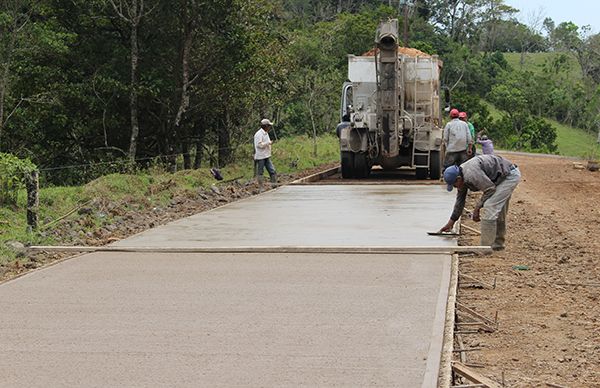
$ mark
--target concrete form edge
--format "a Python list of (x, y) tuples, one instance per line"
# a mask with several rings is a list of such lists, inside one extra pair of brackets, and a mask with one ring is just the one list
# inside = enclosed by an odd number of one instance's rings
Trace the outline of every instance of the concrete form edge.
[(339, 170), (340, 166), (335, 166), (337, 167), (330, 168), (326, 170), (313, 174), (303, 178), (298, 179), (290, 183), (290, 185), (300, 185), (308, 183), (315, 182), (321, 180), (326, 177), (336, 174)]
[(438, 380), (438, 388), (449, 388), (452, 383), (452, 366), (454, 342), (454, 336), (455, 314), (457, 294), (458, 284), (459, 259), (457, 254), (453, 254), (452, 257), (450, 284), (448, 294), (448, 300), (446, 312), (446, 320), (444, 332), (444, 340)]
[(349, 246), (261, 246), (217, 247), (150, 247), (120, 246), (111, 245), (107, 246), (32, 246), (27, 249), (34, 251), (57, 252), (117, 252), (140, 253), (254, 253), (300, 253), (335, 254), (448, 254), (469, 252), (486, 253), (491, 252), (491, 247), (483, 246), (440, 246), (436, 247), (426, 246), (377, 246), (371, 247)]

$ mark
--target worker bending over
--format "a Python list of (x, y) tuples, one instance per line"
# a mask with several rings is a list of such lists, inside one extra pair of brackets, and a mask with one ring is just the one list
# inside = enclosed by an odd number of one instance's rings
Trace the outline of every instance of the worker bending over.
[(481, 246), (490, 246), (495, 250), (501, 250), (505, 249), (506, 217), (510, 198), (521, 178), (519, 168), (508, 160), (496, 155), (478, 155), (458, 166), (454, 165), (447, 168), (444, 172), (444, 179), (447, 184), (448, 191), (452, 191), (455, 186), (458, 190), (453, 212), (448, 223), (439, 230), (445, 232), (451, 231), (455, 223), (460, 217), (464, 209), (468, 191), (482, 191), (483, 195), (475, 207), (472, 216), (473, 220), (481, 223)]

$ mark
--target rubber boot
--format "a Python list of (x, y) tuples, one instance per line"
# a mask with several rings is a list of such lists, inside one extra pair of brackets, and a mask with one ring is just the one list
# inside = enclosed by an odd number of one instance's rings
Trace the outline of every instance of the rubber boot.
[(506, 221), (510, 197), (504, 205), (498, 217), (497, 222), (497, 229), (496, 236), (493, 246), (492, 244), (492, 249), (497, 251), (504, 250), (505, 248)]
[(497, 220), (481, 220), (481, 239), (480, 246), (492, 246), (496, 238), (497, 228)]
[(277, 175), (276, 173), (270, 176), (270, 181), (273, 185), (277, 184)]
[(259, 175), (259, 176), (255, 177), (257, 178), (257, 182), (260, 189), (262, 189), (264, 181), (264, 177)]
[(505, 221), (498, 220), (496, 226), (496, 237), (494, 242), (492, 245), (492, 249), (497, 251), (504, 250), (505, 248), (506, 221), (505, 223)]

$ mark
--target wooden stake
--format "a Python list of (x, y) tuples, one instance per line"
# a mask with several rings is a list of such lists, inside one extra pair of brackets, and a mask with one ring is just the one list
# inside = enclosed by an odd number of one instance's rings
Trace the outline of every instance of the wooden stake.
[(478, 230), (472, 227), (470, 227), (466, 225), (463, 223), (461, 223), (461, 227), (462, 227), (478, 235), (481, 235), (481, 232)]
[(462, 304), (457, 302), (457, 308), (472, 316), (473, 316), (481, 320), (485, 323), (491, 326), (495, 326), (497, 323), (486, 317), (478, 313), (474, 310)]
[(568, 388), (568, 387), (561, 385), (550, 383), (545, 383), (548, 387), (557, 388)]
[[(58, 223), (72, 214), (91, 203), (94, 200), (90, 200), (83, 204), (82, 204), (71, 210), (69, 212), (62, 216), (42, 226), (41, 229), (46, 229)], [(77, 251), (80, 252), (82, 251)]]
[(586, 287), (600, 287), (600, 283), (556, 283), (556, 285), (567, 286), (572, 286), (579, 287), (577, 286)]
[(460, 273), (459, 274), (460, 278), (472, 279), (471, 280), (472, 282), (481, 284), (483, 286), (491, 289), (495, 289), (496, 278), (494, 278), (494, 283), (495, 284), (491, 285), (480, 280), (472, 276), (466, 274)]
[(477, 384), (479, 384), (485, 388), (500, 388), (500, 385), (492, 380), (482, 375), (478, 372), (472, 370), (467, 367), (463, 364), (459, 362), (453, 362), (453, 371), (457, 374)]
[(39, 212), (39, 175), (38, 171), (34, 171), (26, 177), (27, 199), (27, 223), (29, 231), (38, 230)]

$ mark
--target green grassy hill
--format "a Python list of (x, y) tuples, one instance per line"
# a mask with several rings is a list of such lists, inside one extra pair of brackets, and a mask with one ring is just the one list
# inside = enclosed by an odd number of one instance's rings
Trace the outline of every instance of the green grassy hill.
[[(530, 71), (534, 73), (539, 73), (544, 64), (553, 58), (564, 53), (556, 52), (541, 52), (537, 53), (525, 53), (523, 65), (521, 62), (521, 53), (504, 53), (504, 57), (512, 68), (516, 70)], [(571, 53), (566, 53), (568, 58), (569, 74), (573, 80), (580, 80), (582, 76), (581, 69), (575, 57)]]
[[(557, 139), (558, 153), (562, 155), (569, 156), (585, 157), (592, 152), (600, 153), (600, 147), (597, 143), (597, 134), (593, 134), (580, 129), (571, 127), (550, 119), (546, 119), (557, 129)], [(504, 53), (504, 57), (513, 69), (540, 73), (543, 65), (554, 58), (565, 53), (555, 52), (544, 52), (540, 53), (526, 53), (524, 57), (524, 61), (521, 65), (521, 53)], [(576, 58), (571, 54), (567, 53), (569, 72), (569, 78), (575, 83), (582, 79), (582, 72)], [(494, 119), (499, 118), (501, 113), (492, 106), (487, 104)]]
[[(557, 140), (558, 154), (566, 156), (581, 157), (587, 157), (590, 152), (595, 152), (600, 156), (600, 146), (597, 142), (597, 134), (591, 134), (581, 129), (568, 126), (551, 119), (545, 119), (548, 121), (557, 129)], [(502, 111), (491, 104), (486, 102), (486, 104), (490, 112), (490, 115), (495, 121), (501, 118)]]

